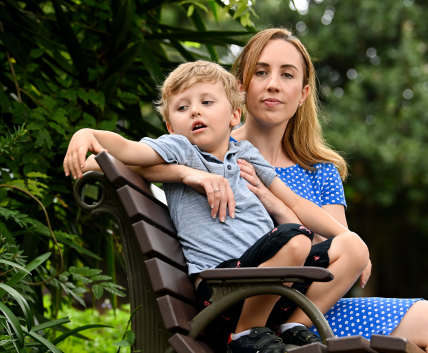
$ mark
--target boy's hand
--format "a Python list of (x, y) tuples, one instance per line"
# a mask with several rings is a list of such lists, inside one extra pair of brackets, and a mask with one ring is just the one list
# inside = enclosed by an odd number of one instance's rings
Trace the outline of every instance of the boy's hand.
[(85, 161), (88, 151), (98, 153), (104, 150), (95, 137), (91, 129), (81, 129), (74, 134), (71, 138), (63, 164), (64, 170), (66, 176), (72, 175), (74, 179), (82, 177), (82, 172), (86, 170), (90, 170), (90, 168), (85, 168)]
[(227, 179), (219, 175), (214, 174), (194, 169), (193, 168), (191, 173), (186, 175), (182, 178), (182, 182), (198, 191), (207, 195), (208, 202), (211, 208), (211, 215), (214, 219), (218, 215), (221, 222), (224, 222), (226, 217), (227, 209), (229, 210), (229, 216), (234, 219), (235, 215), (235, 201), (232, 189), (231, 188)]

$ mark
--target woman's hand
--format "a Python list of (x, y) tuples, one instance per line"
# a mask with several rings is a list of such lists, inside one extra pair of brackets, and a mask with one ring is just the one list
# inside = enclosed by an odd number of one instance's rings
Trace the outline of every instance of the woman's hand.
[(235, 218), (235, 201), (232, 189), (231, 188), (227, 179), (222, 176), (199, 170), (187, 168), (187, 173), (182, 178), (182, 182), (200, 192), (206, 194), (211, 210), (211, 215), (214, 219), (218, 215), (221, 222), (225, 222), (227, 211), (228, 208), (230, 218)]
[(371, 261), (369, 260), (368, 264), (362, 273), (360, 277), (360, 282), (361, 288), (364, 288), (368, 281), (371, 275), (372, 265)]
[(241, 171), (240, 175), (248, 182), (247, 186), (260, 200), (270, 215), (275, 218), (278, 223), (301, 223), (300, 221), (293, 211), (288, 207), (267, 188), (258, 177), (252, 164), (244, 160), (240, 159), (237, 161)]

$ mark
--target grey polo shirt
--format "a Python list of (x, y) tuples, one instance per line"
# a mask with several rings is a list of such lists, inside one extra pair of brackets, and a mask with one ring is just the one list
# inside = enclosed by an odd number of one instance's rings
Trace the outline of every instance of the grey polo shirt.
[(221, 223), (218, 218), (213, 219), (210, 214), (211, 210), (206, 197), (185, 184), (173, 183), (163, 184), (171, 217), (176, 228), (188, 265), (189, 275), (217, 266), (223, 261), (239, 257), (257, 240), (273, 228), (272, 220), (257, 196), (248, 189), (246, 181), (240, 177), (240, 170), (236, 159), (243, 159), (253, 164), (258, 175), (265, 185), (269, 186), (276, 175), (275, 171), (252, 144), (247, 141), (240, 141), (230, 142), (224, 161), (219, 160), (211, 154), (203, 152), (196, 146), (191, 144), (187, 138), (180, 135), (162, 135), (159, 139), (144, 138), (140, 141), (152, 147), (167, 163), (176, 163), (223, 176), (228, 180), (233, 191), (236, 203), (236, 215), (234, 219), (227, 217), (225, 222)]

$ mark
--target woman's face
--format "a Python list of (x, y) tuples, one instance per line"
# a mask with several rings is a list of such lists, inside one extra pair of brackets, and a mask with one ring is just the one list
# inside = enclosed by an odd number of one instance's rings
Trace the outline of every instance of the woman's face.
[(281, 39), (277, 39), (268, 41), (257, 62), (256, 70), (250, 82), (247, 93), (246, 104), (248, 113), (247, 120), (254, 119), (260, 124), (265, 125), (273, 125), (284, 124), (284, 129), (288, 121), (295, 113), (299, 105), (303, 104), (304, 99), (308, 96), (309, 86), (303, 86), (303, 79), (304, 75), (301, 55), (294, 45)]

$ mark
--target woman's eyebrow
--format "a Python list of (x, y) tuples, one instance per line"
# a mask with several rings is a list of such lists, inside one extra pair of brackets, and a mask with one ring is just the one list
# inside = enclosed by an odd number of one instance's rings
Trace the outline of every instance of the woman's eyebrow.
[[(282, 69), (287, 68), (292, 68), (298, 71), (298, 69), (295, 65), (291, 64), (283, 64), (280, 66)], [(270, 67), (271, 65), (267, 63), (261, 62), (257, 62), (257, 64), (255, 65), (265, 67)]]

